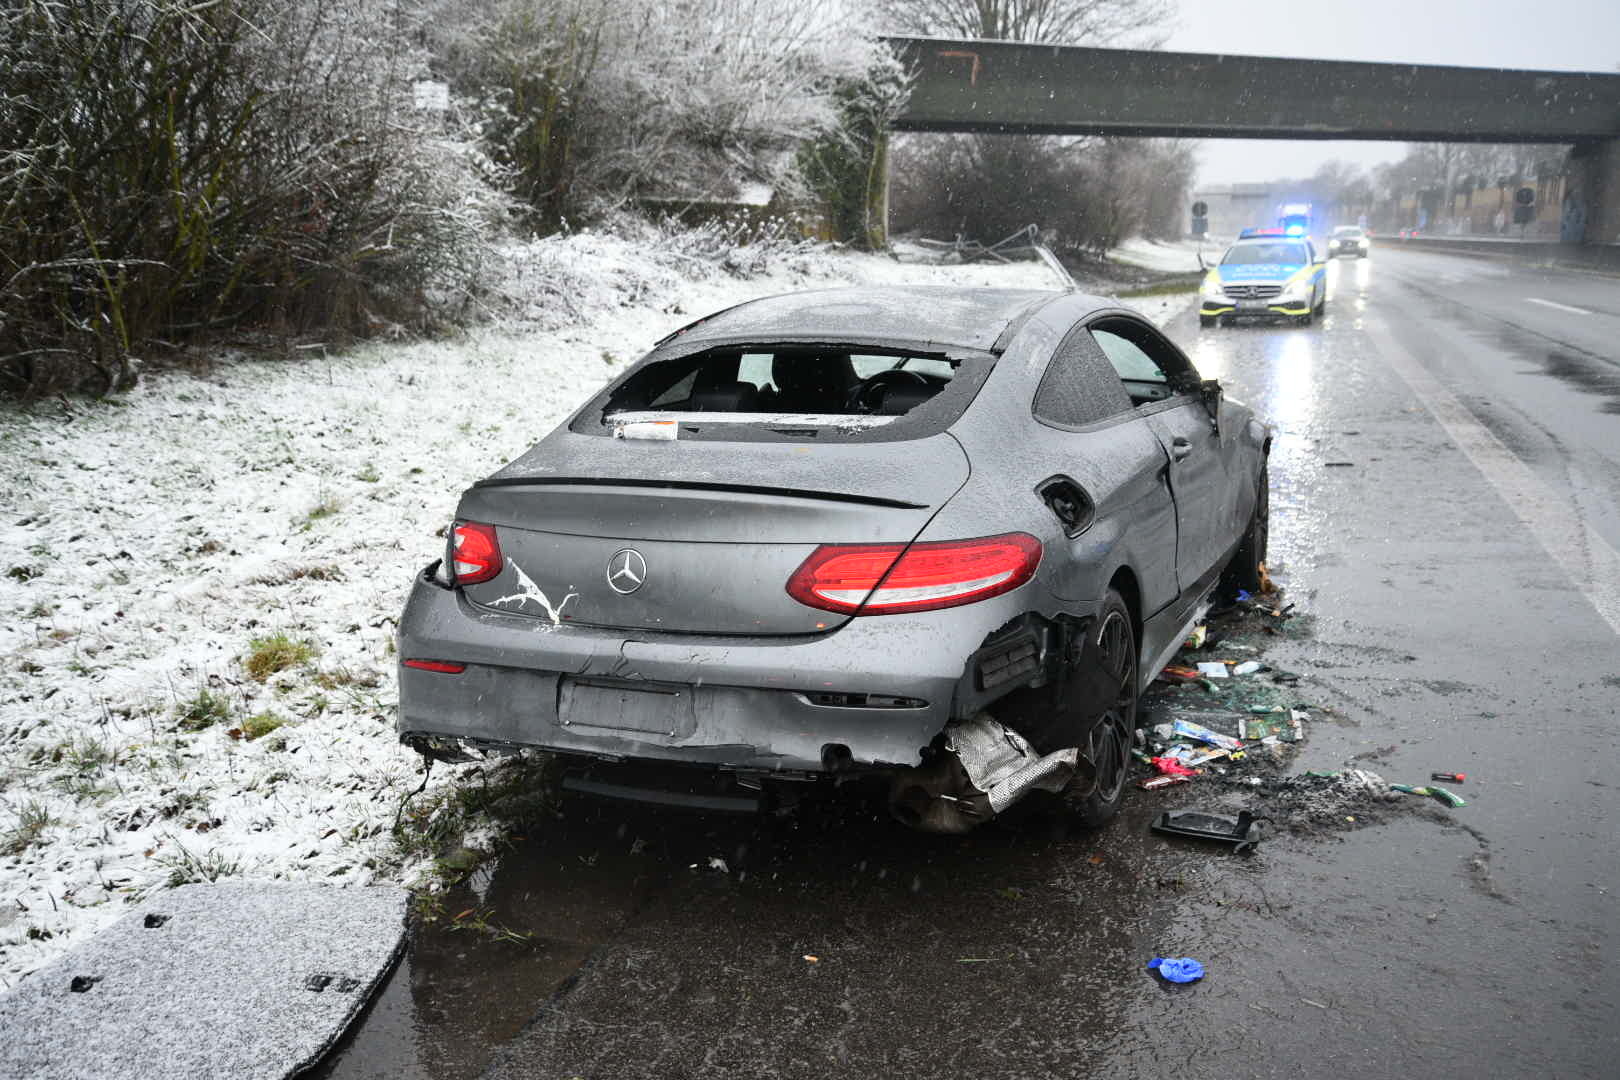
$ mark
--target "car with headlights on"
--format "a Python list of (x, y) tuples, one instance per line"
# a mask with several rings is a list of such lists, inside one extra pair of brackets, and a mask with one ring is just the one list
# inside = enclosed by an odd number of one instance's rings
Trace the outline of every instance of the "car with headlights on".
[(1066, 800), (1087, 823), (1106, 821), (1123, 797), (1139, 697), (1218, 589), (1256, 588), (1266, 547), (1268, 429), (1137, 313), (1076, 292), (917, 287), (812, 291), (756, 300), (707, 317), (664, 339), (519, 458), (462, 492), (444, 556), (417, 575), (398, 627), (399, 736), (422, 754), (451, 761), (538, 747), (563, 763), (565, 790), (717, 810), (787, 805), (819, 781), (878, 780), (897, 819), (921, 829), (960, 833), (1038, 791)]
[(1270, 234), (1281, 230), (1243, 236), (1227, 248), (1216, 265), (1208, 268), (1200, 289), (1199, 322), (1203, 328), (1247, 318), (1286, 318), (1301, 325), (1309, 325), (1315, 316), (1325, 313), (1327, 301), (1326, 260), (1318, 254), (1309, 238)]
[(1371, 239), (1365, 230), (1357, 226), (1341, 226), (1333, 230), (1328, 239), (1328, 252), (1330, 256), (1352, 255), (1359, 258), (1366, 258), (1370, 253)]

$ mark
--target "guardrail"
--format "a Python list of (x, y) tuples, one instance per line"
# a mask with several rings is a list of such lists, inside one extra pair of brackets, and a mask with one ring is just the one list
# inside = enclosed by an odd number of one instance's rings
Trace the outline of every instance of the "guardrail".
[(1488, 258), (1510, 258), (1542, 265), (1620, 274), (1620, 244), (1581, 245), (1487, 237), (1406, 237), (1385, 235), (1374, 239), (1375, 250), (1380, 246), (1400, 249), (1441, 252)]

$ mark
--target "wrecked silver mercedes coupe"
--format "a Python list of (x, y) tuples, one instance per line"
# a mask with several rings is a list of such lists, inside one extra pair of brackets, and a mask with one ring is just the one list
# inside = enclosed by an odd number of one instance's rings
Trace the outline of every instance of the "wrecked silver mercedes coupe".
[(406, 744), (440, 759), (538, 746), (573, 766), (565, 785), (602, 794), (713, 808), (790, 800), (812, 780), (881, 775), (898, 819), (929, 831), (965, 831), (1037, 790), (1064, 795), (1090, 824), (1113, 815), (1125, 785), (1138, 698), (1218, 586), (1255, 588), (1266, 545), (1268, 428), (1197, 373), (1184, 354), (1137, 314), (1076, 293), (933, 287), (835, 290), (759, 299), (708, 317), (667, 338), (523, 456), (463, 493), (444, 558), (419, 575), (399, 625), (399, 731)]

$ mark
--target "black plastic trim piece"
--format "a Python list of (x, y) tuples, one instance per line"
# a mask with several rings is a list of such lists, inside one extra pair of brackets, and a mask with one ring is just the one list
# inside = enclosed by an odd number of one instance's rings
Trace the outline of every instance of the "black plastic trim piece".
[(472, 488), (540, 486), (612, 487), (719, 491), (733, 493), (757, 494), (904, 509), (929, 509), (928, 505), (883, 497), (796, 489), (786, 489), (769, 486), (685, 481), (571, 477), (514, 477), (488, 477), (473, 484)]

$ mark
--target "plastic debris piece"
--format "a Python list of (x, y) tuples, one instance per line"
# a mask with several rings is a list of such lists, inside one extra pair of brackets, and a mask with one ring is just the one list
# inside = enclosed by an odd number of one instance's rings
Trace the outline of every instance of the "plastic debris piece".
[(722, 873), (729, 873), (729, 869), (725, 859), (717, 856), (713, 856), (708, 859), (707, 865), (709, 869), (718, 871)]
[(1235, 853), (1255, 848), (1264, 837), (1263, 820), (1245, 810), (1235, 817), (1189, 810), (1164, 812), (1150, 825), (1153, 831), (1233, 844)]
[(1148, 962), (1148, 968), (1157, 972), (1159, 976), (1168, 982), (1180, 984), (1191, 983), (1204, 977), (1204, 969), (1200, 962), (1190, 957), (1166, 958), (1155, 957)]
[(1250, 660), (1239, 664), (1231, 670), (1233, 675), (1246, 675), (1256, 673), (1264, 669), (1265, 665), (1258, 661)]
[(1243, 725), (1243, 737), (1250, 740), (1296, 742), (1303, 738), (1303, 729), (1300, 719), (1291, 714), (1273, 712), (1245, 717)]
[(1137, 782), (1137, 786), (1143, 790), (1155, 790), (1182, 783), (1190, 783), (1190, 776), (1179, 774), (1164, 774), (1152, 777), (1144, 778)]
[(1435, 772), (1431, 774), (1431, 780), (1438, 781), (1444, 781), (1454, 783), (1463, 783), (1466, 779), (1466, 774), (1459, 773)]
[(1459, 807), (1467, 805), (1465, 800), (1445, 788), (1433, 785), (1425, 786), (1420, 786), (1392, 783), (1388, 785), (1390, 790), (1410, 794), (1435, 798), (1453, 807)]
[(1194, 649), (1202, 648), (1207, 641), (1208, 631), (1207, 625), (1198, 625), (1183, 642), (1185, 648)]
[(1225, 662), (1215, 661), (1211, 662), (1198, 662), (1197, 667), (1198, 672), (1207, 678), (1228, 678), (1230, 673)]
[(805, 954), (801, 957), (805, 962), (813, 964), (818, 963), (820, 958), (817, 955)]
[(678, 437), (678, 423), (672, 419), (667, 421), (648, 421), (619, 423), (614, 430), (614, 438), (630, 440), (676, 441)]
[(1155, 758), (1150, 761), (1162, 776), (1191, 777), (1196, 775), (1196, 771), (1187, 767), (1175, 758), (1167, 755)]
[(1166, 682), (1189, 682), (1196, 681), (1199, 677), (1196, 669), (1182, 666), (1170, 665), (1163, 668), (1158, 677)]
[(1243, 745), (1241, 740), (1228, 735), (1223, 735), (1195, 722), (1179, 718), (1173, 721), (1173, 729), (1176, 734), (1228, 750), (1241, 750)]

